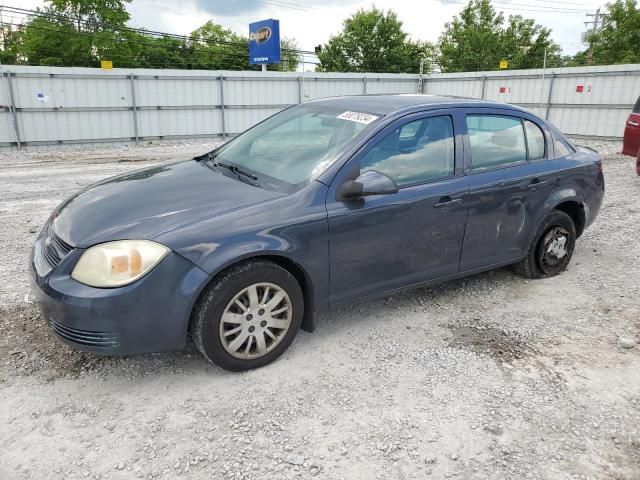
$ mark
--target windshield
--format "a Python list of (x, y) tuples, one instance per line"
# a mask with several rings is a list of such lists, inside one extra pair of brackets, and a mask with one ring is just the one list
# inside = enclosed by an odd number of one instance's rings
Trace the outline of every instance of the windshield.
[(342, 153), (343, 149), (357, 137), (371, 124), (381, 116), (320, 105), (304, 104), (285, 110), (252, 128), (215, 152), (215, 162), (232, 165), (255, 175), (259, 186), (278, 186), (290, 190), (317, 177)]

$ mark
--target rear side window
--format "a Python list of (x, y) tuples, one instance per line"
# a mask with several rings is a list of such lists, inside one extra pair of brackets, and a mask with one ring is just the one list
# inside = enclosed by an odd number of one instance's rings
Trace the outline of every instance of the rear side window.
[(537, 160), (545, 158), (545, 139), (542, 130), (534, 123), (528, 120), (524, 120), (529, 158), (529, 160)]
[(554, 153), (553, 158), (560, 158), (568, 156), (576, 152), (576, 149), (572, 143), (565, 137), (562, 134), (557, 128), (551, 128), (552, 137), (553, 139)]
[(571, 148), (561, 140), (555, 137), (554, 142), (555, 156), (556, 158), (569, 156), (569, 155), (573, 153), (573, 150), (569, 149)]
[(640, 114), (640, 97), (639, 97), (633, 109), (633, 113), (638, 114)]
[(493, 168), (527, 161), (527, 152), (525, 136), (523, 125), (519, 118), (494, 115), (469, 115), (466, 119), (471, 147), (472, 164), (474, 170)]

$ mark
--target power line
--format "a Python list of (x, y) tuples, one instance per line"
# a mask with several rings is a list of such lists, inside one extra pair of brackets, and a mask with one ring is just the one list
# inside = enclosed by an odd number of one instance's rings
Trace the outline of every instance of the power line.
[[(119, 54), (116, 52), (109, 52), (109, 58), (115, 61), (122, 61), (123, 64), (132, 63), (148, 63), (160, 67), (167, 68), (167, 63), (158, 64), (153, 62), (154, 59), (162, 58), (165, 59), (168, 57), (150, 53), (147, 50), (140, 53), (139, 57), (132, 57), (126, 54)], [(247, 69), (245, 63), (249, 60), (246, 52), (247, 46), (241, 43), (242, 47), (234, 50), (223, 50), (215, 52), (215, 60), (238, 61), (241, 68)], [(136, 45), (145, 48), (157, 46), (151, 43), (154, 37), (142, 36), (128, 38), (122, 38), (115, 40), (119, 43), (124, 44)], [(48, 53), (61, 55), (67, 51), (39, 47), (38, 51), (42, 53)], [(30, 25), (29, 28), (39, 31), (59, 32), (54, 28), (43, 26)], [(87, 63), (94, 63), (95, 59), (90, 58), (79, 59), (75, 66), (87, 66)], [(66, 32), (73, 35), (87, 37), (93, 37), (92, 33), (75, 30), (71, 32)], [(22, 24), (7, 21), (0, 21), (0, 25), (13, 26), (20, 27)], [(197, 61), (192, 63), (185, 62), (182, 67), (195, 64), (196, 70), (201, 65)], [(283, 58), (281, 64), (289, 64), (289, 59)], [(305, 60), (305, 64), (317, 64), (319, 63), (308, 60)], [(204, 65), (200, 68), (211, 69), (211, 66)], [(170, 63), (175, 65), (175, 61), (171, 59)], [(147, 62), (147, 60), (152, 60), (152, 62)]]
[[(376, 62), (367, 62), (367, 66), (358, 69), (363, 72), (383, 72), (409, 70), (414, 70), (417, 72), (419, 68), (419, 58), (414, 62), (390, 62), (383, 60)], [(216, 60), (238, 60), (242, 62), (246, 61), (246, 53), (238, 51), (221, 51), (216, 53)], [(467, 70), (487, 69), (488, 63), (498, 65), (500, 58), (496, 58), (494, 62), (472, 62), (468, 61), (464, 62)], [(112, 52), (108, 56), (117, 63), (121, 59), (126, 60), (122, 63), (130, 63), (141, 62), (140, 58), (132, 58), (123, 54)], [(123, 43), (129, 43), (135, 45), (150, 46), (150, 38), (141, 36), (134, 39), (124, 39), (119, 41)], [(159, 64), (152, 62), (160, 58), (166, 58), (144, 52), (142, 60), (154, 66), (161, 67), (167, 67), (166, 63)], [(40, 52), (61, 54), (63, 51), (50, 48), (40, 48)], [(434, 66), (447, 67), (446, 63), (442, 63), (432, 58), (428, 65)], [(55, 29), (42, 26), (31, 26), (31, 28), (48, 31), (58, 31)], [(84, 36), (91, 36), (90, 32), (82, 32), (74, 31), (73, 34)], [(320, 62), (309, 61), (305, 60), (304, 64), (319, 65)], [(20, 24), (4, 21), (2, 24), (15, 26)], [(93, 60), (89, 58), (77, 63), (86, 64), (85, 60), (89, 61)], [(198, 68), (198, 65), (191, 64), (192, 68)]]
[(296, 10), (310, 11), (311, 10), (317, 10), (317, 8), (309, 5), (298, 4), (298, 3), (280, 0), (250, 0), (259, 3), (267, 5), (288, 8)]
[[(243, 42), (235, 42), (218, 40), (204, 39), (191, 36), (170, 33), (131, 27), (103, 23), (96, 26), (106, 29), (115, 29), (119, 31), (128, 31), (153, 36), (159, 36), (179, 39), (184, 41), (201, 42), (207, 43), (211, 45), (226, 45), (246, 48), (248, 44)], [(84, 21), (80, 18), (67, 15), (53, 13), (0, 5), (0, 12), (4, 10), (14, 13), (22, 14), (27, 17), (37, 17), (51, 19), (58, 19), (70, 21), (74, 23), (79, 23), (85, 27), (89, 25), (93, 27), (97, 24)], [(300, 54), (315, 55), (315, 52), (297, 49), (281, 48), (283, 52), (292, 52)]]
[[(184, 42), (203, 42), (210, 45), (228, 46), (238, 48), (247, 48), (247, 44), (243, 42), (237, 42), (207, 39), (198, 38), (190, 36), (124, 26), (116, 26), (105, 24), (96, 25), (101, 28), (114, 29), (125, 32), (134, 32), (146, 36), (170, 38), (177, 39)], [(57, 19), (68, 21), (86, 26), (88, 22), (76, 17), (48, 12), (26, 9), (18, 7), (4, 6), (0, 6), (0, 12), (3, 10), (23, 15), (27, 17), (36, 17), (45, 18), (50, 20)], [(318, 58), (316, 52), (297, 49), (285, 48), (280, 49), (284, 52), (293, 53), (299, 56), (306, 55)], [(452, 0), (440, 0), (444, 3), (460, 4)], [(305, 59), (304, 64), (316, 64), (318, 63)], [(90, 24), (92, 28), (96, 26), (95, 22)], [(509, 4), (512, 5), (521, 5), (519, 4)]]
[[(572, 7), (579, 6), (584, 6), (584, 3), (580, 2), (572, 2), (560, 0), (536, 0), (535, 4), (542, 3), (546, 3), (554, 5), (566, 5), (567, 7), (574, 6)], [(438, 0), (442, 3), (447, 3), (463, 5), (467, 5), (468, 1), (450, 0)], [(494, 4), (509, 4), (508, 0), (492, 0), (491, 3)]]
[[(558, 5), (577, 6), (584, 6), (584, 2), (572, 2), (556, 0), (536, 0), (536, 3), (546, 3), (554, 5)], [(504, 2), (500, 2), (498, 3), (502, 3)]]
[[(560, 13), (564, 14), (575, 13), (582, 13), (587, 11), (585, 9), (581, 9), (566, 7), (553, 7), (549, 5), (536, 5), (494, 1), (491, 4), (497, 6), (496, 10), (503, 10), (519, 12), (524, 11), (547, 13)], [(467, 5), (464, 3), (452, 0), (440, 0), (442, 3), (456, 5)], [(519, 7), (517, 8), (510, 8), (512, 7)]]
[[(366, 71), (388, 71), (392, 69), (414, 68), (417, 70), (419, 66), (419, 58), (414, 62), (389, 62), (381, 61), (368, 64)], [(246, 62), (246, 54), (243, 52), (222, 51), (216, 53), (218, 59), (238, 59)], [(149, 46), (149, 38), (140, 37), (135, 40), (118, 40), (123, 43), (128, 43)], [(132, 60), (125, 54), (120, 54), (113, 52), (109, 56), (117, 62), (119, 59)], [(57, 50), (50, 48), (40, 48), (39, 51), (47, 53), (65, 53), (61, 50)], [(40, 26), (31, 26), (30, 28), (47, 31), (57, 31), (57, 29)], [(87, 32), (82, 32), (74, 31), (73, 35), (92, 36)], [(6, 25), (17, 26), (21, 24), (3, 21), (0, 25)], [(320, 62), (305, 60), (305, 64), (319, 65)], [(144, 54), (149, 58), (158, 58), (156, 55)]]
[[(116, 41), (146, 47), (158, 45), (151, 43), (154, 38), (166, 38), (178, 40), (184, 43), (186, 47), (190, 44), (200, 43), (230, 47), (227, 49), (215, 52), (215, 61), (224, 60), (238, 60), (237, 67), (246, 68), (248, 43), (243, 42), (219, 41), (188, 36), (135, 28), (91, 23), (90, 28), (109, 29), (115, 32), (135, 32), (141, 35), (130, 37), (116, 37)], [(146, 51), (141, 51), (139, 55), (133, 58), (113, 52), (109, 53), (116, 62), (123, 58), (123, 64), (132, 64), (138, 63), (147, 66), (157, 66), (161, 68), (196, 68), (212, 69), (212, 65), (201, 64), (192, 59), (183, 63), (178, 61), (174, 56), (167, 56)], [(71, 16), (47, 12), (30, 10), (17, 7), (4, 7), (0, 5), (0, 16), (4, 10), (11, 13), (11, 20), (16, 15), (29, 19), (34, 17), (47, 19), (52, 21), (61, 20), (74, 22), (74, 26), (80, 24), (87, 27), (87, 22)], [(420, 58), (416, 58), (415, 62), (390, 62), (382, 59), (378, 62), (368, 64), (360, 70), (376, 72), (387, 72), (418, 71)], [(487, 67), (491, 62), (463, 62), (466, 70), (492, 69)], [(302, 55), (315, 55), (315, 52), (286, 48), (282, 50)], [(95, 55), (90, 55), (77, 63), (83, 66), (95, 62)], [(53, 27), (29, 24), (29, 28), (53, 31), (60, 31)], [(447, 64), (432, 59), (428, 64), (432, 67), (447, 68)], [(78, 35), (93, 36), (91, 31), (79, 31), (74, 28), (71, 33)], [(0, 21), (0, 24), (20, 27), (24, 27), (25, 23), (4, 22)], [(304, 65), (320, 65), (321, 62), (304, 59)], [(42, 49), (40, 51), (59, 54), (66, 53), (51, 49)], [(500, 59), (495, 60), (496, 68)], [(283, 63), (287, 63), (287, 59), (283, 58)]]

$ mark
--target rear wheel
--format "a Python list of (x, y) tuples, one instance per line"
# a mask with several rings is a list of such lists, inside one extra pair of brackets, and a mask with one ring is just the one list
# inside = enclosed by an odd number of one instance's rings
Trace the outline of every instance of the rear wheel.
[(192, 335), (195, 345), (209, 361), (227, 370), (240, 371), (260, 367), (276, 359), (291, 344), (301, 325), (303, 314), (303, 297), (301, 289), (295, 278), (288, 271), (269, 261), (253, 260), (231, 268), (212, 284), (203, 295), (195, 309), (192, 321)]
[(560, 210), (553, 210), (547, 216), (538, 229), (526, 257), (514, 266), (516, 273), (527, 278), (541, 278), (554, 276), (565, 270), (571, 259), (575, 247), (576, 231), (574, 223), (570, 216)]

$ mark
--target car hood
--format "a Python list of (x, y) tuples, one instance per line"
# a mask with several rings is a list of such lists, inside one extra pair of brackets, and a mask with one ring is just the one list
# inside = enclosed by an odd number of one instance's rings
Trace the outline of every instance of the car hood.
[(88, 187), (68, 199), (55, 210), (54, 229), (57, 235), (73, 246), (83, 248), (102, 242), (121, 239), (151, 239), (165, 232), (232, 210), (263, 202), (284, 194), (252, 186), (212, 170), (198, 160), (191, 160), (168, 165), (161, 165), (136, 171), (108, 179)]

